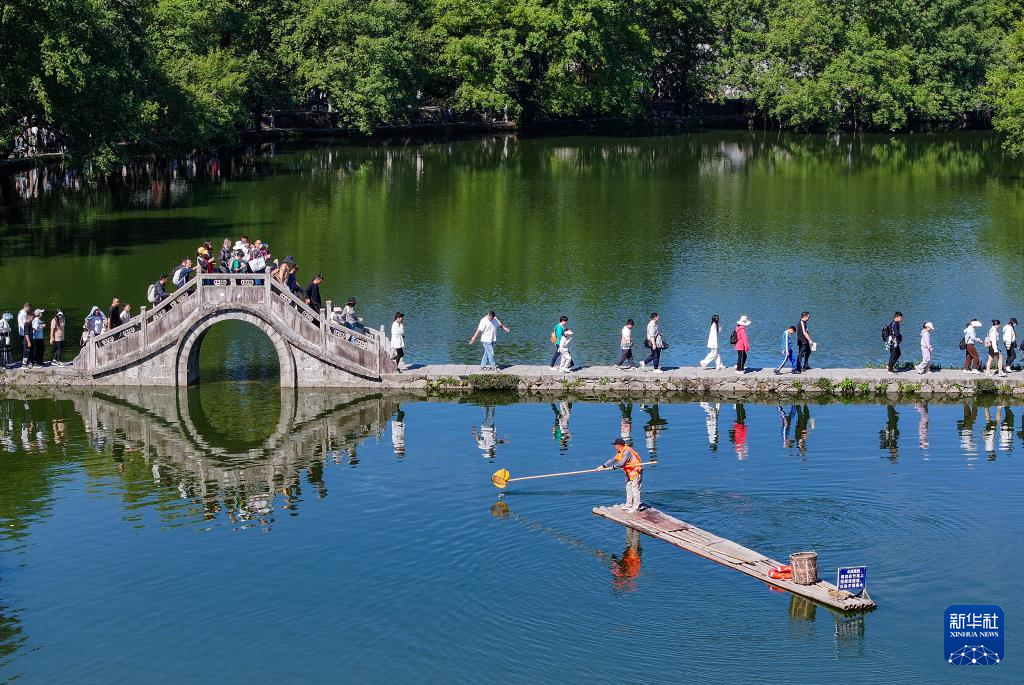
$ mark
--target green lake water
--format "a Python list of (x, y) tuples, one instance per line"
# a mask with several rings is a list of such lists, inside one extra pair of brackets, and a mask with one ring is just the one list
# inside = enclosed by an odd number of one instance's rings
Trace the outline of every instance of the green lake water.
[[(667, 683), (690, 682), (1020, 683), (1024, 595), (1016, 585), (1024, 504), (1024, 407), (979, 403), (832, 403), (586, 402), (563, 398), (361, 396), (331, 391), (280, 391), (270, 342), (245, 323), (215, 325), (203, 343), (199, 388), (11, 391), (0, 397), (0, 683), (224, 682)], [(611, 363), (621, 319), (662, 311), (670, 365), (691, 365), (702, 356), (708, 315), (752, 316), (753, 365), (774, 364), (780, 331), (807, 308), (820, 346), (812, 363), (855, 366), (882, 359), (879, 329), (899, 307), (913, 332), (926, 317), (936, 322), (936, 361), (957, 363), (957, 333), (967, 317), (1018, 319), (1024, 278), (1020, 166), (1003, 159), (992, 136), (837, 137), (711, 133), (663, 138), (489, 138), (430, 144), (269, 148), (228, 158), (130, 167), (110, 179), (51, 170), (0, 178), (0, 308), (63, 306), (75, 328), (92, 303), (105, 307), (114, 294), (140, 305), (147, 283), (206, 238), (262, 236), (279, 256), (295, 255), (305, 277), (322, 270), (326, 298), (358, 297), (366, 321), (377, 326), (406, 311), (409, 362), (477, 361), (467, 340), (482, 311), (493, 306), (512, 330), (499, 347), (500, 361), (547, 363), (549, 327), (561, 312), (570, 316), (581, 363)], [(861, 617), (837, 615), (662, 542), (642, 537), (635, 564), (625, 528), (592, 516), (591, 507), (622, 501), (619, 473), (515, 483), (501, 497), (488, 480), (498, 467), (519, 475), (590, 468), (604, 460), (621, 434), (659, 464), (645, 473), (645, 502), (778, 559), (801, 549), (817, 549), (822, 577), (832, 580), (839, 564), (866, 564), (877, 610)], [(943, 611), (949, 604), (1000, 604), (1008, 619), (1004, 663), (967, 671), (944, 662)]]
[(548, 336), (560, 313), (570, 317), (577, 362), (614, 363), (619, 329), (629, 316), (641, 324), (656, 309), (671, 347), (662, 360), (669, 365), (692, 365), (703, 356), (710, 314), (719, 313), (727, 326), (743, 313), (753, 318), (751, 366), (775, 364), (782, 330), (808, 308), (819, 347), (812, 364), (859, 366), (884, 359), (880, 331), (895, 309), (905, 312), (906, 358), (917, 357), (916, 333), (926, 319), (935, 322), (935, 360), (946, 365), (961, 362), (956, 340), (967, 319), (1024, 318), (1020, 305), (1024, 288), (1024, 204), (1019, 163), (1004, 159), (993, 135), (829, 137), (719, 132), (659, 138), (489, 138), (440, 143), (364, 147), (334, 145), (203, 160), (128, 168), (112, 177), (69, 177), (59, 171), (5, 178), (0, 184), (0, 306), (11, 310), (26, 300), (48, 308), (63, 307), (77, 327), (92, 303), (105, 309), (113, 296), (143, 305), (147, 285), (207, 239), (215, 244), (245, 234), (267, 240), (276, 256), (294, 255), (304, 284), (317, 272), (324, 273), (323, 296), (336, 302), (355, 296), (368, 325), (389, 324), (396, 310), (406, 312), (407, 362), (471, 362), (481, 355), (466, 343), (481, 315), (492, 307), (512, 330), (498, 345), (498, 362), (543, 363), (550, 359)]

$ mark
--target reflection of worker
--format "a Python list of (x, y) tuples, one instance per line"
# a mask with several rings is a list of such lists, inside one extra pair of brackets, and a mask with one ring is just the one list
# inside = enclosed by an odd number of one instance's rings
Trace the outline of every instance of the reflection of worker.
[(636, 590), (636, 584), (635, 580), (640, 573), (641, 567), (641, 558), (642, 550), (640, 546), (640, 532), (634, 529), (627, 528), (626, 546), (620, 558), (612, 556), (611, 570), (613, 578), (613, 588), (618, 591), (632, 592)]
[(639, 510), (641, 506), (642, 470), (641, 460), (637, 452), (631, 447), (626, 445), (624, 439), (618, 438), (613, 443), (616, 451), (615, 455), (599, 467), (599, 470), (611, 468), (621, 468), (626, 478), (626, 502), (619, 507), (631, 513)]

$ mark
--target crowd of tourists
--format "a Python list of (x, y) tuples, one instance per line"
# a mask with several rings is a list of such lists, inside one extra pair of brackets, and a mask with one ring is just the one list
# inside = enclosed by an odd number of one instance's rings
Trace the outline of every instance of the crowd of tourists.
[(56, 366), (64, 366), (63, 356), (65, 336), (65, 317), (63, 312), (58, 308), (47, 325), (45, 308), (32, 308), (30, 303), (25, 302), (16, 316), (6, 311), (0, 318), (0, 365), (6, 368), (16, 363), (13, 354), (13, 343), (16, 332), (22, 351), (21, 366), (27, 368), (39, 367), (44, 365), (45, 348), (48, 341), (52, 351), (51, 363)]
[[(994, 318), (984, 338), (978, 338), (978, 329), (984, 325), (977, 319), (969, 320), (960, 337), (959, 347), (965, 354), (963, 371), (1005, 376), (1012, 371), (1017, 352), (1016, 319), (1011, 317), (1006, 324)], [(660, 330), (660, 313), (654, 312), (649, 315), (642, 343), (648, 354), (638, 365), (634, 358), (634, 319), (627, 319), (620, 332), (618, 354), (615, 366), (621, 370), (637, 369), (658, 374), (663, 372), (661, 365), (662, 352), (670, 347)], [(724, 343), (720, 315), (711, 316), (706, 346), (708, 353), (697, 363), (700, 369), (723, 370), (722, 351), (726, 344), (736, 353), (734, 373), (745, 375), (751, 346), (747, 331), (754, 321), (745, 314), (740, 316)], [(810, 359), (818, 344), (810, 332), (811, 312), (802, 311), (796, 324), (785, 327), (781, 333), (780, 364), (773, 371), (778, 374), (787, 369), (794, 375), (811, 370)], [(554, 347), (549, 369), (565, 373), (571, 373), (576, 367), (571, 350), (574, 334), (569, 327), (569, 317), (561, 315), (552, 330), (549, 340)], [(473, 345), (478, 338), (483, 346), (482, 369), (496, 371), (495, 346), (499, 330), (510, 332), (492, 310), (481, 319), (470, 341)], [(888, 357), (886, 367), (888, 373), (897, 374), (904, 340), (902, 330), (903, 314), (897, 311), (881, 331), (881, 340)], [(932, 322), (926, 321), (920, 331), (921, 361), (913, 367), (919, 375), (932, 371), (932, 333), (935, 329)], [(987, 353), (986, 363), (982, 372), (979, 347)]]

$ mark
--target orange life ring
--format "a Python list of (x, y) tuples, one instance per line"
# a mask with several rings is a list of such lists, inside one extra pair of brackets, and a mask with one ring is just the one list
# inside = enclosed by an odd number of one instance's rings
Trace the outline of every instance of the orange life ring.
[(793, 576), (792, 566), (783, 565), (781, 566), (774, 566), (769, 569), (768, 574), (769, 578), (779, 580), (792, 580)]

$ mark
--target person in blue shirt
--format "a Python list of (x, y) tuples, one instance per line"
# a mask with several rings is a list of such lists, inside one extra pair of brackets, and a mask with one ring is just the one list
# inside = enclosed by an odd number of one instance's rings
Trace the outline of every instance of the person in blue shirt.
[(796, 326), (790, 326), (784, 330), (782, 341), (782, 348), (783, 358), (781, 363), (775, 370), (775, 374), (779, 374), (788, 361), (791, 368), (791, 372), (796, 372), (797, 364), (792, 345), (792, 338), (796, 333)]

